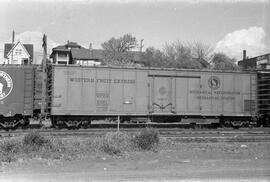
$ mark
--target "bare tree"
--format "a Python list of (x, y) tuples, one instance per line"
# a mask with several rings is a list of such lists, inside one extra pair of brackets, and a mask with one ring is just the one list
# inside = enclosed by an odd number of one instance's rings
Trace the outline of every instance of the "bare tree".
[(210, 64), (208, 63), (210, 62), (213, 55), (213, 52), (214, 50), (212, 46), (208, 44), (203, 43), (198, 41), (193, 41), (195, 42), (188, 43), (188, 45), (190, 48), (192, 53), (192, 57), (196, 59), (201, 63), (204, 68), (209, 68)]
[(214, 50), (212, 46), (208, 44), (202, 43), (204, 42), (195, 41), (191, 43), (188, 43), (189, 46), (192, 52), (192, 55), (194, 58), (203, 59), (207, 61), (210, 61), (211, 57), (212, 57), (213, 51)]
[(133, 59), (133, 55), (130, 51), (138, 46), (137, 39), (130, 34), (125, 34), (125, 35), (119, 38), (114, 38), (114, 37), (109, 40), (105, 42), (101, 45), (104, 50), (103, 55), (103, 59), (106, 64), (115, 65), (131, 64)]
[(186, 46), (179, 41), (178, 41), (171, 44), (165, 44), (164, 49), (164, 55), (166, 60), (167, 60), (169, 67), (181, 68), (188, 69), (201, 69), (202, 67), (202, 66), (197, 60), (193, 59), (191, 49), (187, 46)]

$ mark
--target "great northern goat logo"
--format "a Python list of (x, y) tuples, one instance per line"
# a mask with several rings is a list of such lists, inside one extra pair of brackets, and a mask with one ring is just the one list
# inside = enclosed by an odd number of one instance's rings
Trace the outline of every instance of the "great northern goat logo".
[(219, 88), (220, 86), (220, 82), (219, 78), (215, 76), (211, 76), (208, 81), (208, 85), (211, 89), (215, 90)]
[(8, 96), (11, 92), (13, 87), (13, 83), (11, 78), (6, 72), (2, 71), (0, 71), (0, 100), (1, 100)]

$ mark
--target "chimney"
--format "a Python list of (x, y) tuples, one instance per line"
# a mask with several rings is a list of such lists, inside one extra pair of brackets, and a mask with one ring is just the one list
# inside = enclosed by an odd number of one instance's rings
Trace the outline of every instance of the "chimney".
[(89, 48), (90, 54), (93, 58), (93, 52), (92, 49), (93, 51), (92, 47), (92, 43), (90, 41)]
[(66, 49), (69, 49), (69, 40), (67, 40), (67, 44), (64, 45)]
[(246, 50), (243, 50), (243, 60), (246, 60), (247, 59), (246, 54)]
[(247, 69), (247, 65), (246, 58), (247, 60), (246, 54), (246, 50), (243, 50), (243, 68), (246, 69)]
[(90, 43), (89, 45), (89, 49), (91, 52), (92, 48), (92, 43)]

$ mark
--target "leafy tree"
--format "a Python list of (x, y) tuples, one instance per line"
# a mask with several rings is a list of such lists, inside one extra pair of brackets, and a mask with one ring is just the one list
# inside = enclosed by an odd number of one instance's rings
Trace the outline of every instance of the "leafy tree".
[(165, 58), (163, 53), (158, 49), (155, 49), (154, 47), (150, 47), (146, 49), (145, 52), (143, 52), (141, 57), (143, 61), (145, 64), (145, 66), (150, 67), (168, 67), (168, 65)]
[(119, 38), (114, 38), (114, 37), (107, 41), (103, 43), (102, 44), (102, 48), (104, 49), (103, 54), (103, 59), (106, 64), (112, 65), (116, 65), (131, 64), (133, 59), (133, 55), (130, 51), (138, 46), (137, 39), (130, 34), (125, 34), (125, 35)]
[(226, 54), (222, 53), (215, 53), (213, 56), (212, 60), (211, 61), (212, 65), (212, 69), (219, 70), (237, 70), (239, 69), (237, 65), (236, 66), (235, 61), (237, 60), (229, 58)]

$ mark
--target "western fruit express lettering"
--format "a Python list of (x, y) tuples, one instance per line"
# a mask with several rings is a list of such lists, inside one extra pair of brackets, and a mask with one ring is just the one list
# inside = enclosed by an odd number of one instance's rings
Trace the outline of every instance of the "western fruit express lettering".
[(74, 78), (70, 78), (70, 82), (76, 82), (91, 83), (96, 83), (111, 84), (109, 83), (114, 84), (135, 84), (135, 80), (127, 79), (100, 79), (88, 78), (84, 78), (72, 77)]

